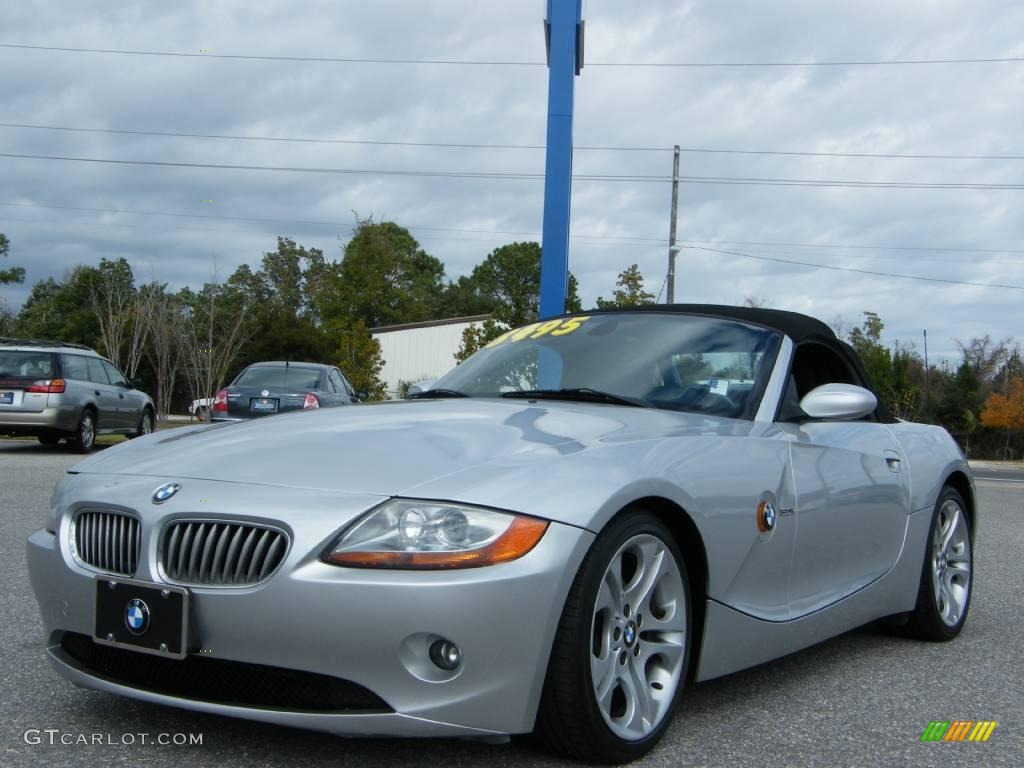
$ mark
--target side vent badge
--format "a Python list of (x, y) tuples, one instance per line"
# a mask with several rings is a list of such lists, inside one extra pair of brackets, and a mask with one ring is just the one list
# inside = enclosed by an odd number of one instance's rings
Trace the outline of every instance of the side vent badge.
[(759, 503), (757, 510), (757, 522), (758, 530), (762, 533), (769, 533), (775, 528), (777, 517), (775, 507), (771, 502), (763, 500)]

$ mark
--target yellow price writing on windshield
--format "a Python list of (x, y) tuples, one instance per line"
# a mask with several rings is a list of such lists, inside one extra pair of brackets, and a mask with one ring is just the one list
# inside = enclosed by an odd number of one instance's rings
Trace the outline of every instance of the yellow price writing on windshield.
[(507, 341), (514, 342), (526, 339), (537, 339), (547, 335), (556, 337), (570, 334), (582, 326), (589, 316), (578, 316), (553, 320), (541, 323), (534, 323), (518, 329), (514, 329), (503, 334), (486, 345), (485, 349), (495, 347)]

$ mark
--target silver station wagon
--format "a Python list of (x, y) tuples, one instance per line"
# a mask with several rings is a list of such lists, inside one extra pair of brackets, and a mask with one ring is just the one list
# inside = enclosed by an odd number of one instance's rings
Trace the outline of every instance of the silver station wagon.
[(123, 434), (130, 438), (150, 433), (154, 429), (155, 409), (150, 396), (135, 388), (136, 382), (129, 382), (117, 367), (90, 348), (82, 345), (48, 341), (0, 338), (0, 435), (35, 436), (43, 445), (57, 445), (63, 438), (75, 452), (87, 453), (93, 449), (96, 436), (102, 434)]

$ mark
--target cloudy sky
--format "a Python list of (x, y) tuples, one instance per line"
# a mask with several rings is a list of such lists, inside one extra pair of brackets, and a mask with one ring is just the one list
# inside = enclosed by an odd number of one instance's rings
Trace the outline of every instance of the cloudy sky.
[[(544, 62), (543, 0), (405, 0), (106, 2), (8, 2), (0, 35), (0, 153), (114, 160), (360, 170), (539, 174), (545, 134), (547, 75), (545, 66), (346, 63), (33, 50), (9, 45), (250, 56)], [(882, 66), (756, 66), (664, 67), (606, 66), (627, 63), (735, 63), (1024, 58), (1024, 5), (1014, 0), (694, 0), (588, 0), (585, 68), (577, 83), (575, 173), (585, 175), (668, 177), (672, 148), (809, 154), (749, 154), (683, 151), (681, 175), (691, 177), (997, 185), (1024, 184), (1024, 62)], [(0, 229), (12, 242), (9, 264), (27, 267), (27, 284), (0, 289), (16, 309), (33, 281), (103, 257), (127, 257), (140, 279), (196, 285), (258, 259), (283, 234), (338, 258), (356, 213), (405, 224), (456, 278), (504, 242), (540, 236), (543, 183), (533, 179), (285, 172), (0, 157)], [(736, 304), (753, 295), (773, 306), (853, 321), (870, 308), (886, 321), (886, 340), (918, 341), (927, 327), (931, 354), (954, 356), (956, 337), (1024, 335), (1024, 189), (896, 188), (687, 183), (680, 186), (679, 237), (686, 247), (678, 259), (677, 300)], [(617, 272), (636, 261), (655, 294), (664, 286), (671, 186), (663, 180), (579, 180), (574, 184), (570, 267), (579, 276), (584, 304), (612, 290)], [(163, 136), (51, 128), (330, 140), (309, 142)], [(848, 157), (856, 154), (998, 156), (1002, 159)], [(482, 148), (343, 143), (353, 141), (504, 145)], [(864, 274), (882, 272), (1019, 288), (964, 285)], [(861, 271), (845, 271), (788, 263), (795, 261)]]

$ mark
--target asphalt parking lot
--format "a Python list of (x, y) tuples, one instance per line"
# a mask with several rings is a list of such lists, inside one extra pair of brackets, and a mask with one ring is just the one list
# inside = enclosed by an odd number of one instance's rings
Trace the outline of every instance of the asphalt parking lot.
[[(976, 547), (975, 591), (970, 619), (961, 637), (952, 644), (922, 644), (863, 628), (773, 663), (691, 688), (661, 746), (638, 765), (665, 766), (1020, 766), (1024, 752), (1024, 639), (1021, 621), (1021, 588), (1024, 583), (1024, 481), (986, 471), (978, 484), (982, 519)], [(24, 539), (42, 524), (52, 484), (78, 459), (64, 450), (43, 448), (32, 442), (0, 440), (0, 596), (3, 607), (0, 649), (4, 681), (0, 717), (0, 765), (94, 766), (307, 766), (312, 764), (356, 766), (427, 765), (535, 766), (559, 763), (520, 739), (501, 747), (461, 741), (343, 740), (326, 735), (185, 712), (75, 688), (52, 673), (43, 655), (41, 627), (25, 570)], [(919, 738), (930, 720), (996, 720), (998, 724), (987, 743), (920, 743)], [(203, 734), (200, 746), (121, 745), (122, 734)], [(52, 744), (42, 732), (39, 744), (25, 743), (29, 729), (59, 729), (62, 734), (102, 734), (102, 744)]]

